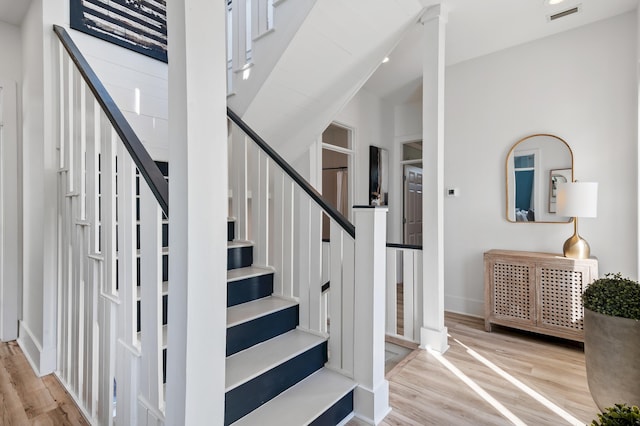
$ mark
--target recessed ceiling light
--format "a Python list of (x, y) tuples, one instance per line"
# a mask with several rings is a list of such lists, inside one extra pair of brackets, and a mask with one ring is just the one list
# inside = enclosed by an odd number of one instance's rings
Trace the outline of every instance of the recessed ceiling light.
[(390, 58), (389, 60), (389, 57), (385, 57), (382, 61), (382, 63), (386, 63), (389, 62)]
[(561, 3), (565, 0), (546, 0), (546, 3), (550, 5), (556, 5)]

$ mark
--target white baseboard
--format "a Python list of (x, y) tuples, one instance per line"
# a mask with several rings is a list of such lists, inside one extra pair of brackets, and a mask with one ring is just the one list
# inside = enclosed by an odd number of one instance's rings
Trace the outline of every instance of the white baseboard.
[(17, 341), (24, 354), (35, 373), (39, 376), (43, 376), (39, 373), (40, 356), (42, 349), (38, 341), (37, 341), (28, 327), (23, 321), (19, 321), (19, 336)]
[(37, 376), (41, 377), (55, 372), (56, 366), (56, 353), (55, 349), (47, 352), (44, 351), (40, 343), (26, 324), (22, 321), (19, 322), (19, 336), (17, 341), (29, 363)]
[(445, 311), (467, 315), (477, 317), (484, 318), (484, 301), (445, 295)]

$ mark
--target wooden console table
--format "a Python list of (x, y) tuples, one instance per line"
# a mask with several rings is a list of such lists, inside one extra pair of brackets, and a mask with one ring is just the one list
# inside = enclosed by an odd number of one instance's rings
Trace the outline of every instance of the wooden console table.
[(556, 254), (501, 250), (491, 250), (484, 253), (485, 291), (485, 329), (491, 332), (491, 325), (496, 324), (583, 342), (583, 309), (581, 303), (581, 294), (586, 287), (598, 277), (598, 262), (596, 258), (584, 259), (571, 259)]

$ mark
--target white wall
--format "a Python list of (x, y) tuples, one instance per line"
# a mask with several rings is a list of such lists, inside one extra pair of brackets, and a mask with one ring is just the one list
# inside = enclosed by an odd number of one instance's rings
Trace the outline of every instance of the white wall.
[(0, 121), (2, 125), (0, 153), (0, 180), (2, 199), (0, 203), (1, 210), (0, 217), (1, 224), (0, 237), (0, 341), (16, 340), (18, 332), (18, 320), (21, 309), (21, 246), (19, 235), (21, 226), (19, 216), (21, 202), (19, 196), (19, 163), (18, 150), (19, 136), (18, 125), (20, 105), (19, 88), (21, 81), (22, 60), (20, 27), (0, 22), (0, 49), (2, 56), (0, 63)]
[[(445, 199), (445, 306), (447, 310), (480, 316), (484, 315), (483, 286), (483, 252), (492, 249), (503, 249), (562, 253), (562, 244), (572, 233), (572, 224), (514, 224), (506, 220), (505, 159), (512, 145), (525, 136), (537, 133), (552, 133), (567, 141), (574, 153), (574, 175), (577, 180), (599, 182), (598, 218), (580, 220), (580, 234), (590, 243), (592, 255), (598, 258), (600, 275), (617, 271), (637, 279), (637, 139), (636, 14), (632, 12), (617, 17), (448, 67), (446, 71), (445, 120), (445, 187), (460, 187), (461, 197)], [(413, 103), (395, 107), (395, 143), (421, 132), (419, 104)], [(393, 224), (394, 232), (400, 233), (400, 221)], [(394, 192), (403, 191), (398, 183)]]
[(560, 252), (563, 241), (573, 233), (571, 224), (512, 224), (505, 220), (505, 157), (512, 144), (528, 134), (548, 132), (564, 138), (574, 151), (575, 179), (600, 182), (598, 218), (580, 221), (580, 233), (590, 243), (592, 255), (598, 257), (600, 274), (618, 271), (637, 279), (636, 219), (637, 192), (637, 118), (635, 65), (636, 23), (635, 13), (630, 13), (568, 32), (449, 67), (446, 76), (446, 109), (445, 186), (461, 188), (461, 197), (445, 199), (445, 274), (446, 309), (483, 316), (483, 252), (493, 248), (519, 250)]
[[(69, 0), (47, 0), (56, 2), (57, 7), (65, 11), (63, 20), (56, 23), (65, 27), (80, 50), (103, 83), (151, 155), (154, 160), (168, 161), (168, 71), (167, 64), (100, 39), (69, 28)], [(136, 109), (136, 88), (140, 92), (139, 115)]]
[(0, 60), (0, 78), (17, 82), (22, 81), (21, 40), (21, 35), (19, 27), (0, 21), (0, 50), (2, 53), (2, 60)]
[[(154, 160), (163, 161), (169, 161), (168, 152), (168, 72), (167, 64), (162, 62), (74, 30), (68, 30), (81, 51), (105, 86)], [(136, 109), (136, 88), (139, 92), (139, 114)]]

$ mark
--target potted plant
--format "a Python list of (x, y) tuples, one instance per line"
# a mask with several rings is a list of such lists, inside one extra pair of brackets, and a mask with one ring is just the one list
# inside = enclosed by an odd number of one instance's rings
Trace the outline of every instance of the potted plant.
[(598, 414), (598, 420), (593, 420), (590, 426), (640, 426), (640, 409), (636, 406), (631, 407), (624, 404), (615, 404), (615, 406), (607, 408), (602, 414)]
[(582, 295), (582, 301), (584, 308), (585, 356), (588, 384), (593, 399), (600, 410), (613, 406), (617, 403), (625, 403), (631, 406), (640, 406), (640, 284), (618, 274), (608, 274), (589, 285)]

